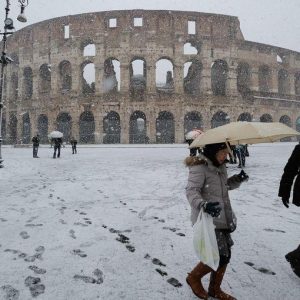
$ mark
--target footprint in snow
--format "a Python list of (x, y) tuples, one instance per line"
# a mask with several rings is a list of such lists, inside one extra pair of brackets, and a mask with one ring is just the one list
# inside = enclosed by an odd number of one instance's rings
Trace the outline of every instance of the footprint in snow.
[(41, 268), (36, 267), (38, 266), (30, 265), (32, 266), (27, 267), (31, 270), (36, 274), (45, 274), (46, 272), (46, 270)]
[(41, 279), (37, 277), (28, 276), (25, 280), (25, 285), (30, 288), (29, 289), (33, 298), (34, 298), (45, 292), (45, 285), (41, 284)]
[(256, 267), (254, 263), (250, 262), (243, 262), (246, 264), (253, 268), (253, 269), (258, 271), (264, 274), (271, 275), (276, 275), (276, 273), (270, 270), (263, 267)]
[(4, 300), (18, 300), (19, 298), (20, 292), (14, 288), (10, 285), (5, 285), (0, 288), (6, 293)]
[(83, 253), (85, 252), (79, 249), (75, 249), (71, 251), (71, 254), (76, 255), (77, 255), (83, 258), (88, 256), (86, 255), (88, 254)]
[(85, 282), (86, 283), (98, 284), (102, 284), (104, 280), (103, 277), (103, 272), (99, 269), (95, 269), (93, 272), (93, 274), (96, 278), (88, 276), (82, 275), (77, 275), (77, 274), (72, 277), (76, 280), (81, 280)]
[(152, 262), (153, 264), (166, 267), (166, 265), (159, 260), (160, 259), (154, 258), (153, 257)]
[(22, 233), (21, 231), (19, 235), (24, 239), (28, 239), (30, 237), (26, 231), (22, 231)]
[(167, 281), (167, 282), (175, 287), (182, 287), (182, 285), (177, 279), (173, 278), (169, 278)]

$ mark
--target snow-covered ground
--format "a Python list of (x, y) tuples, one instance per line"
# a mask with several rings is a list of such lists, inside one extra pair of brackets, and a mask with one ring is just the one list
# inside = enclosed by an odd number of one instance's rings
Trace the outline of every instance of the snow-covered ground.
[[(172, 300), (196, 299), (185, 281), (186, 275), (197, 262), (192, 245), (192, 230), (189, 219), (190, 209), (184, 193), (188, 172), (183, 163), (188, 151), (184, 145), (120, 147), (78, 147), (78, 155), (72, 155), (69, 147), (63, 148), (61, 159), (51, 159), (53, 149), (45, 146), (39, 149), (39, 159), (32, 159), (32, 148), (2, 148), (5, 168), (0, 170), (0, 299), (21, 300), (31, 299), (35, 296), (39, 299), (55, 300), (134, 299), (168, 299)], [(292, 272), (283, 255), (297, 247), (300, 242), (300, 209), (292, 205), (288, 210), (283, 206), (277, 195), (282, 170), (294, 147), (295, 143), (256, 144), (249, 147), (250, 156), (247, 161), (246, 171), (251, 178), (240, 189), (231, 192), (231, 198), (238, 220), (238, 228), (233, 235), (235, 243), (231, 262), (226, 273), (222, 287), (238, 299), (283, 300), (300, 299), (300, 279)], [(236, 165), (228, 165), (229, 175), (240, 171)], [(178, 280), (182, 287), (174, 287), (171, 283), (176, 284)]]

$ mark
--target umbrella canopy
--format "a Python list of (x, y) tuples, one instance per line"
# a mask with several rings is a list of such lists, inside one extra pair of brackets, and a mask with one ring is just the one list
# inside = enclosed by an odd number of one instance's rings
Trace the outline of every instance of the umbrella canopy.
[(190, 146), (190, 148), (201, 147), (207, 144), (211, 144), (224, 142), (228, 142), (233, 145), (240, 144), (247, 144), (266, 143), (273, 142), (279, 140), (283, 138), (295, 136), (300, 134), (300, 133), (282, 123), (276, 122), (271, 123), (255, 122), (250, 122), (243, 121), (239, 122), (234, 122), (208, 130), (196, 138)]
[(47, 136), (50, 138), (62, 138), (63, 137), (63, 133), (58, 131), (53, 131)]
[(188, 132), (185, 136), (186, 140), (193, 140), (203, 133), (203, 131), (199, 129), (193, 129), (193, 130)]

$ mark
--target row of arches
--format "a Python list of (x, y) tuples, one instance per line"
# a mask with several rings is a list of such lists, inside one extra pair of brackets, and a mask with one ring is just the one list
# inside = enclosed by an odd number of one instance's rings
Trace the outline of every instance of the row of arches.
[[(131, 97), (143, 98), (147, 85), (147, 65), (145, 59), (141, 57), (137, 57), (130, 62), (129, 69), (129, 90)], [(201, 93), (201, 85), (203, 66), (199, 60), (192, 59), (185, 62), (183, 69), (183, 90), (185, 94), (198, 95)], [(165, 57), (160, 59), (156, 63), (156, 91), (166, 93), (173, 93), (175, 90), (174, 77), (174, 64), (170, 58)], [(121, 69), (120, 61), (115, 58), (109, 58), (104, 61), (103, 69), (102, 86), (101, 88), (104, 93), (115, 93), (120, 91), (121, 81)], [(215, 60), (211, 66), (211, 88), (214, 95), (226, 95), (229, 67), (225, 60)], [(81, 90), (83, 94), (95, 94), (96, 74), (95, 64), (90, 60), (86, 60), (81, 66)], [(238, 64), (236, 71), (237, 79), (237, 90), (243, 95), (249, 93), (253, 84), (253, 79), (251, 67), (248, 63), (242, 62)], [(63, 93), (68, 93), (72, 88), (72, 77), (73, 69), (70, 61), (64, 60), (58, 65), (59, 83), (59, 90)], [(258, 87), (260, 92), (267, 93), (272, 90), (272, 72), (270, 66), (264, 65), (258, 68)], [(50, 93), (51, 87), (51, 75), (53, 71), (49, 64), (44, 64), (39, 68), (38, 85), (38, 89), (39, 93)], [(33, 92), (33, 70), (28, 66), (23, 69), (22, 77), (23, 79), (23, 88), (22, 93), (25, 99), (31, 99)], [(290, 94), (290, 88), (291, 81), (289, 72), (284, 69), (280, 69), (277, 74), (278, 90), (279, 95)], [(14, 100), (18, 95), (18, 72), (14, 69), (11, 76), (11, 88), (10, 95)], [(296, 95), (300, 95), (300, 71), (294, 74), (294, 87)]]
[[(155, 143), (175, 143), (175, 119), (173, 114), (167, 110), (159, 112), (155, 121)], [(129, 143), (133, 144), (148, 143), (149, 139), (147, 132), (148, 121), (144, 112), (140, 111), (134, 111), (129, 118)], [(102, 142), (105, 144), (115, 144), (121, 142), (121, 134), (122, 132), (120, 115), (114, 111), (109, 111), (103, 118), (103, 130), (102, 134), (103, 138)], [(79, 118), (79, 143), (95, 143), (95, 137), (97, 134), (95, 131), (95, 119), (92, 111), (84, 111)], [(64, 133), (64, 141), (68, 142), (72, 136), (72, 129), (73, 121), (71, 116), (68, 112), (63, 112), (58, 115), (56, 119), (56, 129)], [(203, 128), (204, 124), (202, 115), (197, 110), (184, 114), (184, 134), (195, 128)], [(40, 135), (42, 143), (48, 143), (49, 123), (47, 115), (41, 113), (37, 120), (37, 130)], [(21, 142), (27, 144), (31, 142), (32, 128), (30, 117), (28, 113), (22, 115), (21, 133), (22, 132)], [(11, 143), (18, 143), (17, 131), (18, 121), (16, 116), (12, 114), (9, 119), (8, 130), (9, 136), (6, 140)], [(213, 115), (211, 119), (211, 129), (225, 124), (230, 123), (230, 118), (225, 112), (220, 110)], [(237, 121), (248, 121), (273, 122), (273, 117), (269, 114), (264, 114), (260, 116), (258, 120), (254, 120), (250, 113), (244, 112), (239, 115)], [(279, 121), (291, 127), (292, 123), (291, 119), (287, 114), (280, 117)], [(6, 122), (4, 118), (3, 125), (4, 131), (2, 132), (5, 141), (6, 137)], [(300, 132), (300, 116), (296, 121), (296, 130)]]

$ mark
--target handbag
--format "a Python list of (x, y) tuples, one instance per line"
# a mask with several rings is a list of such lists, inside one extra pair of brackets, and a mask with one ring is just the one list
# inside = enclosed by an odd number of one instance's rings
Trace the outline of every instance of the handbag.
[(193, 241), (194, 249), (200, 261), (207, 265), (216, 271), (219, 265), (219, 261), (220, 259), (218, 246), (216, 238), (215, 230), (215, 226), (213, 223), (213, 218), (208, 214), (203, 211), (203, 207), (201, 209), (196, 222), (193, 226), (194, 235), (193, 236)]

